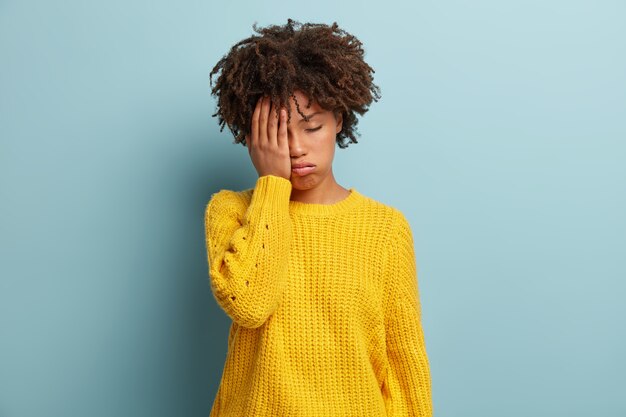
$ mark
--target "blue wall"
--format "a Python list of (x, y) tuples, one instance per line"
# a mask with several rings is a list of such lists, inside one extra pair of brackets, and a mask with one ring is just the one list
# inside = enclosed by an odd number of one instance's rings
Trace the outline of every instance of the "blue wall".
[(257, 176), (244, 147), (233, 145), (230, 131), (219, 132), (207, 74), (233, 43), (252, 34), (252, 24), (284, 23), (288, 19), (338, 24), (362, 40), (383, 96), (360, 121), (360, 143), (336, 152), (334, 171), (339, 183), (403, 210), (413, 226), (425, 330), (433, 380), (434, 407), (437, 417), (626, 416), (625, 264), (626, 232), (626, 4), (619, 1), (390, 1), (366, 5), (361, 2), (207, 2), (121, 1), (93, 2), (67, 0), (62, 2), (4, 1), (0, 5), (0, 417), (208, 416), (222, 373), (229, 322), (210, 294), (203, 228), (203, 209), (213, 191), (252, 187)]

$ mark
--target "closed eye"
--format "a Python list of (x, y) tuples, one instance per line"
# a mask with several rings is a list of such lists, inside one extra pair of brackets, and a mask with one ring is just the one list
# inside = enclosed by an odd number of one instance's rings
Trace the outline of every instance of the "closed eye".
[(309, 129), (305, 129), (305, 131), (309, 132), (313, 132), (318, 130), (321, 129), (322, 126), (318, 126), (320, 127)]

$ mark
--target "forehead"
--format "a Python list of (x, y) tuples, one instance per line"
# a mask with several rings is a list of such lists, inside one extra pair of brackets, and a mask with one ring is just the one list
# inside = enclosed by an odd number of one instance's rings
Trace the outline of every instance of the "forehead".
[[(291, 99), (290, 97), (291, 102), (295, 104), (294, 95), (301, 109), (305, 108), (309, 101), (310, 97), (299, 90), (295, 90), (292, 94)], [(312, 96), (310, 105), (309, 110), (314, 111), (319, 111), (323, 110), (316, 99)]]
[[(297, 107), (299, 107), (301, 112), (308, 117), (317, 117), (322, 116), (329, 111), (321, 107), (318, 102), (314, 98), (311, 102), (309, 108), (307, 105), (309, 101), (309, 97), (300, 91), (296, 90), (293, 94), (297, 100), (298, 106), (296, 106), (296, 102), (292, 96), (290, 100), (293, 113), (297, 113)], [(299, 121), (303, 121), (302, 116), (298, 114)]]
[[(322, 117), (323, 116), (323, 112), (317, 111), (316, 112), (304, 111), (304, 114), (308, 117), (308, 121), (315, 120)], [(299, 117), (297, 119), (298, 123), (306, 123), (307, 121), (299, 115), (298, 114)]]

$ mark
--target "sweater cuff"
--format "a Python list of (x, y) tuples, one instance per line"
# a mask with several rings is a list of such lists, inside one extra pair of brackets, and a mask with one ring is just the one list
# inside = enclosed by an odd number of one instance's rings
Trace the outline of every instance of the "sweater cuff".
[(271, 175), (266, 175), (258, 178), (256, 182), (251, 202), (255, 206), (259, 205), (264, 206), (270, 206), (279, 209), (288, 209), (292, 187), (291, 181), (283, 177)]
[(246, 215), (248, 222), (257, 223), (262, 215), (272, 223), (278, 218), (289, 215), (289, 204), (292, 186), (290, 181), (282, 177), (271, 175), (265, 175), (257, 179)]

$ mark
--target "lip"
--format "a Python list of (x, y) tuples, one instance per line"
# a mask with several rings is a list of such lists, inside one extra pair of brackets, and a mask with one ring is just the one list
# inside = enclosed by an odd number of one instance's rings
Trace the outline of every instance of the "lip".
[(292, 167), (292, 172), (295, 174), (299, 176), (303, 176), (308, 174), (314, 171), (315, 170), (315, 166), (310, 166), (312, 165), (307, 166), (305, 165), (301, 167), (295, 167), (297, 166)]
[(306, 162), (302, 162), (300, 163), (292, 164), (292, 169), (297, 168), (312, 167), (316, 166), (314, 164)]

